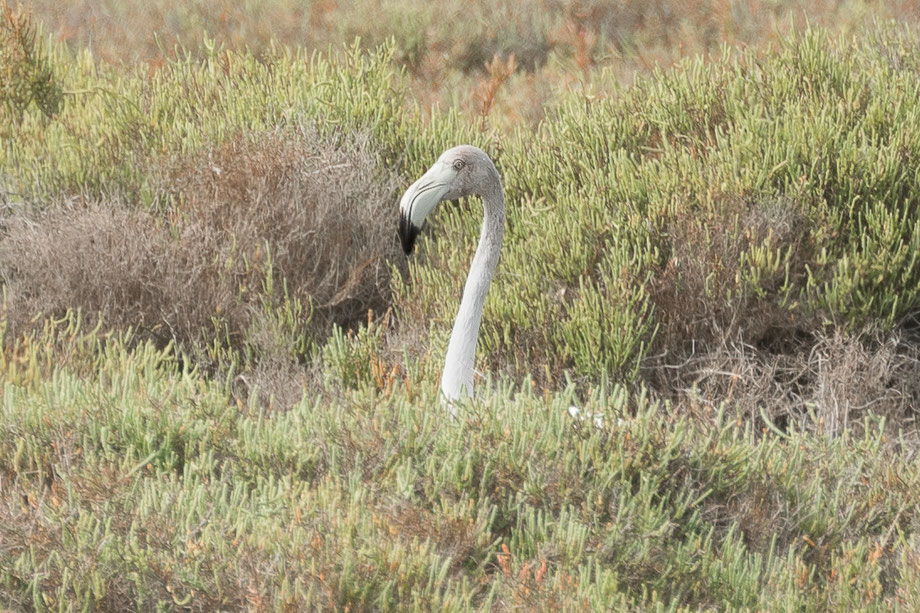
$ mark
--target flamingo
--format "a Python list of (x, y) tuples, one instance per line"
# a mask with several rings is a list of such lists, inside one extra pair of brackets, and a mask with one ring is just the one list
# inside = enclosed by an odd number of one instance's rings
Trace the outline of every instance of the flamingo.
[[(474, 195), (483, 199), (483, 221), (478, 245), (468, 275), (459, 309), (455, 319), (446, 354), (441, 380), (441, 394), (452, 415), (456, 417), (456, 402), (463, 398), (473, 398), (475, 357), (484, 304), (498, 264), (504, 232), (506, 207), (501, 178), (491, 158), (479, 148), (469, 145), (459, 145), (445, 151), (429, 169), (407, 189), (400, 201), (398, 234), (404, 251), (408, 256), (413, 252), (416, 240), (427, 218), (441, 201), (458, 199)], [(603, 426), (603, 415), (584, 412), (573, 406), (568, 409), (571, 416), (578, 419), (592, 419), (597, 427)]]

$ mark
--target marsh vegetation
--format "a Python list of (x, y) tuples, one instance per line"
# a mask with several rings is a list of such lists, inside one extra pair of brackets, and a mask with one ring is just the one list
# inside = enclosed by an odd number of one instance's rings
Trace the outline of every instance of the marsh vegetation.
[[(918, 610), (920, 605), (920, 38), (912, 2), (714, 3), (692, 11), (672, 2), (472, 2), (469, 11), (406, 1), (245, 4), (191, 2), (172, 12), (165, 3), (35, 2), (22, 9), (3, 5), (0, 32), (0, 273), (3, 289), (0, 415), (0, 606), (15, 610), (798, 610)], [(508, 205), (505, 244), (481, 325), (476, 401), (449, 421), (438, 399), (438, 376), (481, 220), (478, 201), (441, 205), (412, 260), (403, 257), (396, 236), (398, 194), (446, 148), (463, 141), (489, 151), (503, 178)], [(610, 418), (601, 429), (568, 417), (572, 403)]]

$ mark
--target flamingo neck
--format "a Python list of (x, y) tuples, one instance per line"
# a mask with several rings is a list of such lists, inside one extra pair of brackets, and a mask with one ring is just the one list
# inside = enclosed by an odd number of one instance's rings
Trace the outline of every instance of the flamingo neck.
[(461, 302), (448, 345), (441, 385), (442, 395), (449, 401), (473, 396), (473, 379), (476, 348), (485, 300), (498, 263), (505, 224), (505, 203), (500, 181), (496, 175), (495, 187), (482, 195), (484, 215), (479, 243), (470, 268)]

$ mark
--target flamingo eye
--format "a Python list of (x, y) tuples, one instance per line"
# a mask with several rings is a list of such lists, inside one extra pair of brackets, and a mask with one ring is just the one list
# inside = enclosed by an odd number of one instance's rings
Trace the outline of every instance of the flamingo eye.
[(465, 163), (462, 159), (458, 159), (453, 162), (453, 168), (457, 171), (459, 171), (463, 169), (465, 165)]

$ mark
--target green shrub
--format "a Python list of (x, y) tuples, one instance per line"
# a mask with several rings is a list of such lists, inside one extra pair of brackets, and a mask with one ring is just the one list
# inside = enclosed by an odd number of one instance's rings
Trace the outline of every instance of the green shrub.
[[(905, 31), (892, 30), (890, 41), (902, 37), (897, 66), (871, 43), (836, 43), (818, 31), (791, 39), (774, 55), (760, 57), (752, 53), (710, 64), (696, 59), (605, 100), (588, 100), (576, 93), (534, 135), (520, 134), (496, 150), (509, 198), (509, 227), (497, 279), (483, 319), (482, 355), (498, 357), (492, 368), (556, 381), (565, 368), (594, 382), (604, 376), (631, 380), (649, 355), (666, 354), (668, 363), (679, 363), (691, 351), (719, 345), (725, 339), (775, 347), (830, 322), (851, 330), (876, 321), (889, 330), (920, 307), (920, 217), (916, 216), (920, 181), (912, 170), (920, 159), (920, 91), (912, 57), (918, 47)], [(442, 297), (459, 295), (479, 226), (478, 214), (442, 212), (437, 244), (422, 247), (428, 258), (412, 271), (421, 289), (400, 289), (403, 300), (446, 330), (457, 304)]]
[(12, 131), (22, 120), (27, 108), (33, 103), (47, 118), (59, 112), (63, 99), (63, 92), (50, 63), (37, 39), (40, 30), (34, 26), (29, 16), (20, 10), (14, 11), (5, 0), (0, 4), (0, 78), (0, 136), (10, 139)]

